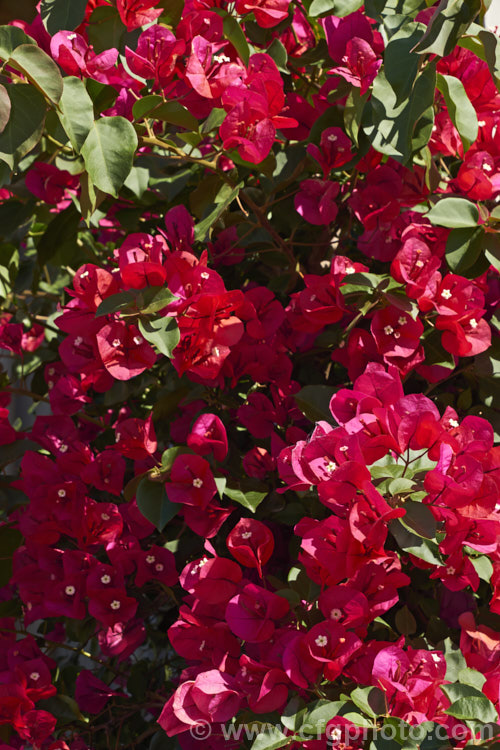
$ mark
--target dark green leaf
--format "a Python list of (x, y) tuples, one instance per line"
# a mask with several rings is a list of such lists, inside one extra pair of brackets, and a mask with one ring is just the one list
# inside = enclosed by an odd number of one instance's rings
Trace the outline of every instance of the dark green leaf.
[(124, 187), (131, 191), (137, 199), (141, 199), (148, 188), (149, 182), (149, 170), (143, 167), (133, 166), (127, 178), (124, 183)]
[(442, 565), (442, 561), (437, 543), (433, 541), (423, 538), (409, 531), (403, 524), (400, 519), (395, 519), (389, 523), (389, 530), (396, 540), (400, 548), (416, 557), (434, 565)]
[(252, 490), (243, 492), (242, 490), (235, 488), (230, 488), (226, 486), (224, 493), (233, 501), (254, 512), (262, 501), (267, 495), (268, 491), (258, 491)]
[(272, 725), (268, 725), (264, 732), (259, 733), (253, 742), (250, 750), (276, 750), (290, 744), (291, 738)]
[(87, 0), (54, 0), (42, 0), (40, 8), (40, 13), (44, 24), (48, 32), (52, 36), (62, 30), (67, 30), (71, 31), (77, 28), (84, 19), (87, 2)]
[(93, 103), (82, 80), (72, 76), (68, 76), (63, 79), (63, 93), (60, 102), (60, 109), (59, 116), (62, 125), (75, 151), (79, 153), (94, 123), (94, 112)]
[(219, 128), (225, 118), (226, 114), (225, 110), (220, 108), (213, 108), (210, 113), (208, 117), (202, 125), (200, 129), (200, 133), (204, 134), (208, 133), (215, 129)]
[(303, 732), (306, 737), (310, 734), (316, 737), (318, 725), (322, 728), (326, 726), (327, 722), (334, 717), (339, 715), (340, 710), (346, 705), (344, 701), (330, 701), (321, 699), (308, 706), (308, 712), (301, 733)]
[(420, 54), (435, 54), (441, 56), (446, 56), (453, 50), (458, 40), (481, 10), (481, 0), (442, 0), (436, 8), (423, 37), (416, 47), (416, 51)]
[(284, 73), (289, 73), (287, 66), (288, 55), (286, 49), (282, 43), (278, 38), (274, 38), (272, 42), (268, 47), (266, 51), (276, 64), (278, 70)]
[(475, 110), (470, 101), (462, 82), (454, 76), (437, 74), (437, 87), (443, 95), (450, 117), (460, 135), (465, 151), (476, 141), (478, 133), (478, 120)]
[(153, 321), (143, 320), (139, 320), (139, 328), (144, 338), (166, 357), (171, 358), (173, 351), (179, 342), (180, 338), (180, 334), (176, 319), (171, 317), (164, 317)]
[(305, 704), (302, 698), (294, 694), (286, 706), (281, 717), (281, 724), (292, 732), (298, 731), (302, 725), (306, 710)]
[(45, 100), (38, 90), (27, 84), (7, 84), (5, 85), (11, 104), (11, 113), (9, 121), (0, 136), (0, 156), (11, 168), (36, 145), (41, 138), (46, 111)]
[(121, 42), (125, 29), (117, 9), (109, 5), (103, 5), (95, 8), (90, 17), (90, 21), (86, 29), (90, 44), (92, 44), (95, 52), (99, 53), (111, 48), (121, 49)]
[(150, 95), (135, 103), (133, 109), (133, 115), (136, 120), (140, 120), (146, 117), (152, 119), (164, 121), (190, 130), (197, 130), (199, 124), (197, 119), (181, 104), (175, 101), (164, 101), (159, 95)]
[(63, 90), (63, 81), (58, 65), (43, 50), (36, 46), (31, 44), (24, 44), (16, 47), (9, 59), (9, 64), (24, 74), (38, 89), (43, 94), (52, 102), (56, 104), (60, 101)]
[(436, 522), (431, 510), (428, 506), (418, 502), (407, 501), (404, 506), (406, 513), (402, 520), (405, 526), (409, 527), (410, 530), (419, 536), (428, 539), (435, 539), (436, 533)]
[(226, 195), (220, 202), (216, 202), (215, 208), (210, 212), (208, 216), (198, 223), (195, 228), (195, 241), (204, 241), (211, 227), (231, 204), (238, 194), (240, 189), (244, 185), (241, 181), (237, 186), (228, 193), (226, 189), (228, 187), (224, 185), (224, 192), (221, 190), (218, 195)]
[(415, 618), (407, 606), (406, 604), (400, 609), (398, 610), (395, 616), (395, 625), (400, 634), (407, 635), (414, 634), (417, 630), (417, 624)]
[(426, 215), (426, 218), (433, 224), (450, 228), (457, 228), (476, 227), (478, 222), (479, 214), (478, 210), (475, 204), (463, 198), (457, 197), (447, 197), (439, 200)]
[(110, 296), (106, 298), (101, 302), (96, 311), (95, 316), (100, 317), (126, 309), (134, 305), (137, 296), (137, 292), (125, 291)]
[(2, 133), (6, 126), (9, 120), (11, 112), (11, 102), (7, 91), (4, 86), (0, 84), (0, 133)]
[(153, 482), (147, 478), (143, 478), (139, 484), (136, 494), (136, 499), (138, 508), (145, 518), (155, 525), (158, 530), (161, 532), (168, 522), (177, 514), (181, 507), (179, 503), (172, 503), (168, 498), (165, 489), (165, 485), (160, 482)]
[(383, 691), (377, 687), (356, 687), (349, 696), (352, 702), (360, 709), (369, 716), (374, 718), (385, 713), (386, 711), (385, 699)]
[(334, 421), (329, 408), (330, 401), (337, 389), (330, 386), (319, 385), (305, 385), (294, 397), (297, 405), (304, 415), (313, 422), (324, 420), (330, 422)]
[(16, 26), (0, 26), (0, 59), (7, 61), (10, 57), (13, 51), (20, 45), (30, 44), (35, 45), (35, 41), (23, 32), (22, 29)]
[(425, 29), (425, 25), (415, 22), (408, 22), (397, 33), (392, 36), (384, 51), (384, 68), (386, 78), (396, 96), (396, 105), (409, 98), (418, 72), (420, 58), (418, 54), (412, 51), (418, 41), (422, 36)]
[(465, 271), (473, 266), (481, 253), (483, 245), (484, 233), (483, 227), (469, 227), (458, 229), (452, 229), (447, 239), (446, 246), (446, 260), (451, 271), (457, 274), (464, 275)]
[(81, 151), (90, 178), (93, 184), (102, 191), (116, 197), (131, 170), (138, 142), (136, 133), (131, 123), (122, 116), (114, 116), (101, 119), (95, 122), (86, 139)]
[(74, 205), (72, 204), (56, 215), (54, 219), (49, 223), (37, 246), (38, 261), (39, 265), (43, 267), (50, 259), (64, 247), (69, 246), (72, 250), (76, 249), (77, 233), (81, 218)]
[(223, 19), (223, 31), (225, 38), (229, 40), (236, 50), (239, 56), (246, 66), (248, 64), (250, 53), (249, 47), (242, 29), (235, 17), (226, 14)]
[(138, 307), (142, 314), (153, 314), (164, 308), (178, 298), (166, 287), (151, 287), (146, 290), (141, 290), (140, 296), (137, 301)]

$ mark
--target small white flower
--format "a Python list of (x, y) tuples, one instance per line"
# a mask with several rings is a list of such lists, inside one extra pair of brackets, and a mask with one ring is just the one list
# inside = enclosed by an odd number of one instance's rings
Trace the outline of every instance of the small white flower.
[(384, 327), (384, 333), (387, 335), (392, 335), (394, 332), (394, 330), (392, 326), (388, 325)]
[(333, 473), (337, 468), (337, 464), (333, 461), (331, 460), (326, 464), (325, 469), (325, 471), (329, 474)]
[(459, 425), (459, 424), (458, 420), (453, 419), (449, 419), (449, 426), (453, 428), (457, 428)]
[(330, 619), (335, 620), (333, 621), (338, 621), (342, 618), (343, 614), (341, 610), (337, 608), (333, 608), (335, 609), (332, 609), (330, 615)]
[[(85, 278), (89, 276), (89, 271), (85, 271), (80, 274), (80, 278)], [(70, 38), (69, 36), (68, 39)]]
[(394, 334), (394, 338), (397, 339), (399, 339), (401, 335), (400, 333), (396, 331)]
[(209, 279), (210, 275), (208, 272), (205, 271), (200, 274), (201, 278), (205, 280)]
[(72, 596), (76, 593), (76, 589), (73, 585), (69, 585), (65, 587), (65, 591), (66, 595), (71, 596)]
[(110, 516), (106, 513), (102, 513), (101, 515), (101, 519), (105, 521), (109, 521), (110, 520)]
[(157, 563), (155, 566), (155, 570), (158, 572), (162, 572), (164, 569), (164, 565), (161, 563)]
[(471, 318), (469, 322), (470, 326), (474, 329), (476, 329), (478, 325), (478, 324), (475, 318)]
[(106, 585), (110, 583), (111, 582), (111, 578), (109, 574), (104, 574), (100, 579), (102, 583)]
[(324, 635), (319, 635), (315, 640), (315, 644), (319, 647), (323, 647), (327, 645), (328, 643), (328, 638)]
[(446, 573), (449, 575), (454, 575), (456, 571), (454, 567), (452, 566), (447, 566), (446, 569)]
[(118, 339), (114, 339), (112, 342), (112, 346), (115, 348), (117, 348), (121, 346), (121, 341)]
[(398, 318), (398, 324), (401, 325), (405, 325), (407, 321), (407, 320), (406, 316), (403, 315)]
[(63, 453), (67, 452), (68, 448), (69, 447), (65, 444), (61, 444), (59, 447), (60, 452)]
[(241, 534), (242, 538), (246, 540), (247, 539), (251, 538), (252, 534), (251, 530), (246, 532), (244, 532)]
[(331, 731), (330, 736), (331, 740), (335, 742), (340, 740), (342, 736), (342, 734), (341, 730), (337, 727)]
[(194, 478), (192, 482), (192, 485), (196, 488), (201, 488), (203, 485), (203, 480), (200, 478)]
[(138, 336), (135, 336), (133, 339), (134, 344), (139, 345), (142, 343), (143, 343), (143, 341), (142, 337)]
[(347, 267), (346, 266), (345, 273), (348, 275), (354, 274), (355, 272), (355, 268), (351, 266)]
[(449, 299), (452, 297), (452, 294), (450, 290), (448, 289), (444, 289), (441, 293), (441, 295), (443, 298), (448, 300)]
[(58, 494), (59, 497), (62, 498), (66, 497), (66, 491), (63, 489), (59, 489), (57, 494)]
[[(76, 33), (72, 33), (67, 36), (67, 40), (70, 41), (75, 40), (73, 39), (77, 38), (77, 34)], [(88, 272), (84, 272), (87, 273), (88, 275)], [(82, 275), (83, 277), (83, 274)]]
[(488, 163), (483, 163), (483, 169), (487, 172), (491, 172), (493, 169), (493, 167)]
[(146, 561), (149, 565), (150, 564), (154, 563), (156, 559), (154, 555), (149, 555), (146, 557)]
[(111, 609), (116, 610), (120, 609), (121, 605), (120, 601), (118, 600), (113, 600), (110, 604)]
[(424, 262), (422, 260), (417, 260), (415, 263), (415, 265), (419, 268), (425, 267), (423, 266), (425, 265)]
[(74, 343), (76, 347), (80, 346), (83, 342), (83, 338), (79, 336), (77, 336), (74, 341)]
[(40, 679), (40, 675), (39, 673), (34, 671), (29, 675), (30, 679), (36, 682), (37, 681)]

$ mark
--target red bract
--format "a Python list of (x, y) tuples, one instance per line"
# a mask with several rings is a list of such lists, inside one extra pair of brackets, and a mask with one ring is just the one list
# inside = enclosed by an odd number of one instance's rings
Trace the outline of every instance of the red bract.
[(97, 334), (97, 344), (100, 356), (107, 371), (117, 380), (127, 380), (138, 375), (153, 365), (156, 359), (156, 352), (142, 336), (136, 326), (128, 326), (123, 322), (117, 321), (103, 326)]
[(223, 461), (227, 454), (228, 448), (228, 443), (226, 430), (220, 418), (213, 414), (203, 414), (195, 421), (187, 438), (187, 445), (200, 455), (207, 455), (212, 453), (216, 461)]
[(177, 40), (172, 32), (160, 25), (150, 27), (140, 35), (136, 49), (132, 51), (129, 47), (124, 48), (128, 66), (132, 72), (146, 79), (153, 79), (156, 88), (164, 88), (173, 75), (178, 57), (184, 52), (185, 44), (183, 40)]
[(238, 562), (248, 567), (257, 568), (262, 578), (262, 566), (266, 564), (272, 555), (274, 548), (274, 539), (270, 530), (262, 523), (256, 520), (243, 518), (236, 525), (229, 534), (226, 541), (229, 550)]
[(288, 8), (291, 0), (237, 0), (235, 5), (237, 13), (242, 15), (253, 12), (258, 25), (264, 28), (270, 28), (276, 26), (288, 16)]
[(128, 31), (130, 31), (144, 25), (154, 22), (162, 13), (162, 8), (157, 8), (159, 0), (116, 0), (116, 4), (122, 21), (126, 26)]
[(170, 475), (170, 480), (166, 485), (166, 490), (170, 500), (177, 503), (194, 506), (202, 510), (206, 508), (216, 493), (217, 489), (209, 464), (206, 460), (198, 456), (186, 455), (177, 456), (173, 464)]
[(253, 584), (248, 584), (227, 604), (225, 618), (232, 632), (240, 638), (249, 642), (256, 643), (268, 640), (272, 635), (275, 629), (275, 621), (284, 618), (289, 611), (289, 605), (286, 599), (267, 591), (261, 587)]
[(295, 197), (294, 202), (296, 210), (305, 220), (314, 225), (319, 225), (328, 224), (334, 221), (338, 212), (338, 208), (335, 200), (338, 195), (340, 188), (338, 183), (315, 180), (306, 180), (300, 184), (300, 190)]

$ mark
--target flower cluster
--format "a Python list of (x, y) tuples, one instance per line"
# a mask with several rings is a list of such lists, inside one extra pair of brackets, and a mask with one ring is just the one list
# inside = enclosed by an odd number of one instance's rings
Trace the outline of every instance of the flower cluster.
[(500, 104), (497, 36), (483, 26), (478, 2), (387, 2), (381, 1), (199, 0), (92, 0), (70, 4), (41, 0), (32, 16), (0, 27), (0, 217), (0, 452), (2, 509), (0, 520), (0, 750), (156, 750), (162, 747), (194, 750), (202, 738), (212, 750), (252, 746), (250, 733), (239, 739), (236, 732), (259, 722), (253, 750), (387, 749), (382, 729), (408, 750), (478, 744), (500, 733), (500, 596), (499, 299)]

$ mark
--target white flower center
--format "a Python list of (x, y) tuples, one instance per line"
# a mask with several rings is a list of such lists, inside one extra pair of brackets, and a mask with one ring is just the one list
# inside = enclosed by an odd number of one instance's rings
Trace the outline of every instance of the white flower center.
[(334, 142), (337, 140), (337, 136), (333, 133), (328, 135), (327, 140), (330, 142)]
[[(89, 276), (89, 271), (85, 271), (80, 274), (80, 278), (85, 278)], [(68, 39), (70, 38), (69, 36)]]
[(111, 582), (111, 578), (109, 574), (104, 574), (100, 579), (103, 584), (108, 584)]
[(390, 335), (394, 333), (394, 330), (392, 326), (390, 325), (388, 325), (384, 327), (384, 332), (386, 335)]
[(76, 589), (73, 585), (69, 585), (65, 587), (65, 591), (66, 595), (71, 596), (72, 596), (76, 593)]
[(65, 444), (61, 444), (59, 448), (59, 449), (61, 453), (65, 453), (68, 449), (68, 446)]
[(31, 680), (35, 681), (35, 682), (39, 680), (40, 676), (41, 675), (37, 672), (32, 672), (29, 676)]
[(400, 325), (405, 325), (407, 321), (407, 320), (406, 316), (400, 316), (398, 319), (399, 326)]
[(328, 642), (328, 638), (324, 635), (320, 635), (315, 639), (315, 643), (318, 647), (322, 647), (326, 646)]
[(110, 516), (106, 513), (102, 513), (101, 515), (101, 519), (105, 521), (106, 521), (110, 520)]
[(196, 488), (201, 488), (203, 485), (203, 480), (200, 478), (194, 478), (192, 482), (192, 485)]
[(447, 566), (446, 569), (446, 573), (449, 575), (454, 575), (456, 571), (454, 567), (452, 566)]
[(478, 325), (478, 324), (475, 318), (471, 318), (469, 322), (471, 327), (474, 329), (476, 329)]
[(423, 261), (419, 259), (419, 260), (416, 261), (415, 264), (418, 268), (422, 268), (425, 265)]
[(66, 491), (63, 489), (59, 489), (58, 491), (58, 495), (61, 499), (62, 498), (66, 497)]
[(120, 601), (116, 600), (113, 600), (110, 604), (111, 609), (116, 610), (120, 609), (121, 605)]
[(149, 565), (150, 564), (154, 563), (156, 559), (154, 555), (149, 555), (146, 557), (146, 561)]
[(453, 419), (449, 419), (449, 426), (455, 428), (459, 426), (459, 424), (458, 420)]
[(209, 279), (210, 274), (209, 273), (205, 271), (200, 274), (201, 278), (205, 280)]
[(121, 346), (121, 341), (118, 339), (114, 339), (112, 342), (112, 346), (115, 348), (117, 348)]
[(448, 289), (444, 289), (443, 291), (442, 289), (441, 295), (443, 298), (448, 300), (449, 299), (452, 297), (452, 294), (450, 290)]
[(332, 609), (330, 615), (330, 619), (335, 620), (333, 621), (338, 621), (342, 618), (343, 614), (341, 610), (337, 608), (333, 608), (335, 609)]
[(247, 532), (243, 532), (241, 535), (244, 540), (251, 538), (252, 534), (252, 532), (248, 531)]
[(157, 563), (155, 566), (155, 570), (158, 572), (162, 572), (164, 569), (164, 565), (160, 563)]
[(77, 347), (81, 345), (83, 341), (83, 338), (79, 336), (77, 336), (74, 341), (75, 346), (77, 346)]
[(331, 460), (326, 464), (325, 469), (325, 471), (329, 474), (333, 473), (336, 469), (337, 468), (337, 464), (333, 461)]

